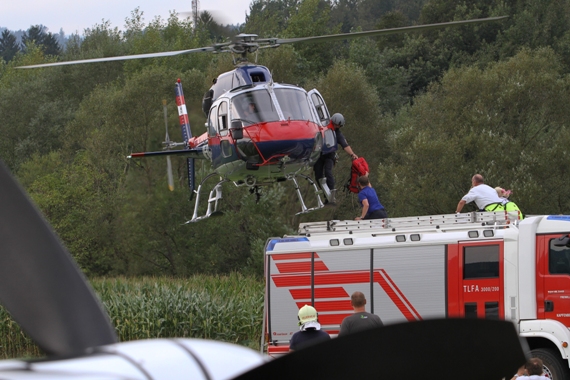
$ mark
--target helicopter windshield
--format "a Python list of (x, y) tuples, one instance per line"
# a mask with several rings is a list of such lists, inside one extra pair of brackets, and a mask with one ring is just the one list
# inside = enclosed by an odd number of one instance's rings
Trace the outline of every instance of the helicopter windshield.
[(279, 117), (278, 113), (267, 90), (257, 90), (238, 95), (232, 99), (232, 119), (241, 119), (244, 124), (253, 124), (261, 122), (279, 121)]
[(286, 120), (312, 120), (307, 94), (303, 91), (291, 88), (276, 88), (274, 91), (280, 107)]

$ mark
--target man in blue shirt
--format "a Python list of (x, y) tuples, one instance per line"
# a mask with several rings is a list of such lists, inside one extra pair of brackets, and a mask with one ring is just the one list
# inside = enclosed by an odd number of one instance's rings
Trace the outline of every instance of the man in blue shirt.
[(358, 178), (358, 185), (360, 189), (358, 196), (360, 202), (362, 206), (362, 212), (360, 217), (356, 217), (355, 220), (376, 219), (384, 219), (388, 217), (386, 211), (384, 207), (380, 202), (377, 195), (376, 191), (371, 187), (369, 180), (367, 176), (362, 176)]

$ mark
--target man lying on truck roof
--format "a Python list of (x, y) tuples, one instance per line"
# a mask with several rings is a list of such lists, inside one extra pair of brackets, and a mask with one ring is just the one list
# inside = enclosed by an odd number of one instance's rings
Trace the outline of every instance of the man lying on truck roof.
[(472, 186), (470, 190), (459, 202), (456, 209), (456, 213), (460, 213), (466, 203), (475, 202), (479, 210), (484, 210), (489, 205), (502, 203), (502, 199), (498, 195), (495, 189), (485, 184), (482, 174), (476, 174), (471, 178)]
[(481, 211), (499, 211), (518, 212), (519, 216), (519, 219), (523, 220), (523, 215), (518, 206), (513, 202), (505, 198), (501, 198), (496, 190), (485, 184), (482, 175), (477, 174), (472, 177), (472, 186), (470, 190), (459, 202), (456, 209), (456, 213), (460, 213), (466, 203), (475, 202), (480, 212)]

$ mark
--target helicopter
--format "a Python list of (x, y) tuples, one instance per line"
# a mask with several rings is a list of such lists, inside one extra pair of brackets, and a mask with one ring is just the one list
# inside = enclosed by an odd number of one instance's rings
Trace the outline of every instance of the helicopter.
[(354, 378), (354, 363), (358, 363), (358, 377), (362, 379), (385, 378), (387, 370), (398, 373), (399, 379), (416, 379), (418, 368), (433, 368), (433, 364), (445, 359), (445, 364), (438, 367), (438, 379), (494, 379), (509, 378), (524, 362), (528, 349), (519, 338), (515, 325), (511, 321), (483, 319), (438, 319), (399, 323), (332, 339), (288, 354), (273, 360), (249, 348), (235, 344), (195, 338), (162, 338), (119, 342), (115, 328), (92, 288), (43, 215), (0, 159), (0, 248), (0, 302), (24, 331), (46, 355), (40, 358), (0, 360), (0, 378), (13, 380), (54, 379), (90, 379), (127, 380), (191, 379), (218, 380), (289, 379), (301, 376), (317, 379), (339, 379)]
[[(235, 69), (219, 75), (204, 96), (202, 102), (202, 110), (207, 118), (205, 132), (199, 136), (192, 136), (181, 81), (176, 82), (175, 91), (183, 142), (170, 142), (167, 125), (163, 151), (132, 153), (129, 158), (167, 156), (167, 169), (170, 188), (172, 183), (170, 156), (176, 155), (187, 157), (188, 179), (191, 197), (196, 193), (193, 216), (185, 223), (190, 223), (221, 214), (218, 203), (222, 198), (222, 183), (231, 182), (236, 186), (245, 186), (259, 198), (261, 187), (281, 182), (292, 181), (302, 209), (297, 215), (323, 208), (331, 196), (331, 191), (322, 180), (317, 183), (312, 177), (303, 173), (312, 168), (319, 157), (324, 146), (330, 147), (336, 144), (331, 116), (322, 95), (315, 89), (308, 91), (298, 86), (278, 83), (273, 80), (270, 70), (264, 66), (249, 62), (248, 55), (266, 48), (276, 48), (285, 44), (331, 41), (384, 35), (498, 21), (507, 16), (478, 19), (340, 34), (292, 38), (260, 38), (255, 34), (238, 34), (229, 41), (206, 47), (175, 51), (69, 61), (23, 66), (18, 68), (34, 68), (124, 60), (164, 57), (203, 52), (230, 53), (234, 56)], [(196, 189), (195, 159), (205, 159), (211, 162), (213, 172), (205, 176)], [(305, 179), (313, 190), (316, 198), (316, 207), (307, 207), (299, 185), (299, 179)], [(212, 178), (219, 178), (209, 193), (205, 215), (198, 215), (203, 186)]]

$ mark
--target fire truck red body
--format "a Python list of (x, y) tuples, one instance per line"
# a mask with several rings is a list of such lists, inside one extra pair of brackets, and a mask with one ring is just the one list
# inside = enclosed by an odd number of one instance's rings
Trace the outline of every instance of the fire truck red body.
[(356, 290), (363, 292), (368, 300), (367, 311), (379, 315), (385, 324), (445, 317), (486, 318), (510, 320), (516, 325), (521, 336), (525, 338), (534, 355), (541, 357), (551, 378), (562, 379), (567, 377), (570, 335), (570, 248), (560, 244), (561, 237), (570, 234), (570, 216), (531, 216), (519, 222), (517, 213), (475, 213), (442, 215), (362, 221), (333, 221), (301, 224), (298, 235), (267, 240), (265, 261), (266, 283), (264, 330), (266, 352), (274, 357), (287, 352), (290, 338), (298, 330), (297, 311), (305, 304), (312, 305), (317, 309), (322, 328), (333, 336), (338, 333), (341, 321), (353, 312), (349, 296)]

